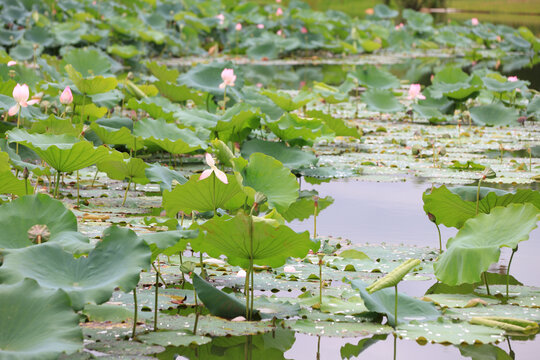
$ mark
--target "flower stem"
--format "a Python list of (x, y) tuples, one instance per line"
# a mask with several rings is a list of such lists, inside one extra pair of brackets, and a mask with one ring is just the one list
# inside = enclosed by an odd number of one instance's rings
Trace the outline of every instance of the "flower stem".
[(398, 323), (398, 288), (397, 284), (394, 286), (395, 290), (395, 318), (394, 329), (397, 327)]
[(126, 188), (122, 204), (122, 206), (124, 206), (126, 201), (128, 192), (132, 181), (132, 180), (131, 176), (130, 179)]
[(506, 301), (508, 301), (509, 297), (509, 276), (510, 268), (514, 254), (517, 250), (517, 245), (516, 248), (512, 249), (512, 252), (507, 269), (507, 271), (506, 278), (507, 276), (506, 283)]
[(478, 215), (479, 207), (479, 199), (480, 195), (481, 179), (479, 179), (478, 182), (477, 194), (476, 199), (476, 215)]
[[(244, 290), (246, 301), (246, 319), (249, 319), (249, 299), (250, 295), (249, 290), (250, 292), (249, 285), (250, 287), (249, 277), (250, 273), (248, 272), (246, 272), (245, 286)], [(249, 269), (248, 270), (249, 272)]]
[(80, 189), (79, 174), (79, 170), (77, 170), (76, 173), (77, 189), (77, 206), (81, 205), (80, 204)]
[(158, 303), (159, 283), (159, 271), (154, 264), (152, 262), (152, 266), (156, 272), (155, 285), (155, 296), (154, 315), (154, 327), (153, 331), (157, 331), (158, 310)]
[(136, 286), (133, 290), (134, 306), (134, 315), (132, 331), (132, 339), (135, 339), (137, 322), (138, 316), (138, 311), (137, 294), (137, 290)]
[(194, 324), (193, 333), (195, 336), (196, 334), (198, 324), (199, 316), (199, 309), (197, 297), (197, 293), (195, 287), (193, 288), (194, 292), (195, 308), (195, 312), (196, 316)]
[(319, 263), (319, 277), (320, 283), (319, 296), (319, 305), (322, 306), (322, 291), (323, 287), (322, 272), (322, 260), (320, 260)]
[(486, 285), (487, 294), (491, 296), (489, 286), (487, 278), (487, 273), (485, 272), (483, 272), (483, 276), (485, 287)]
[[(22, 110), (23, 109), (19, 108), (17, 122), (17, 129), (21, 128), (20, 127), (20, 114)], [(18, 141), (16, 144), (16, 154), (18, 154), (19, 146)]]
[(441, 252), (442, 254), (442, 242), (440, 229), (437, 223), (435, 223), (435, 225), (438, 231), (439, 241), (440, 254)]
[(55, 186), (55, 190), (54, 197), (57, 198), (58, 198), (58, 192), (59, 186), (61, 175), (61, 174), (58, 170), (57, 173)]

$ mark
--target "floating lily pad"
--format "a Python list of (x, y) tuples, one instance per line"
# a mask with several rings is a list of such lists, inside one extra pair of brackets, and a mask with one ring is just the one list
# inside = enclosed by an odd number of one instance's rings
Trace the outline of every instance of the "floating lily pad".
[(343, 323), (319, 321), (301, 320), (297, 320), (295, 321), (286, 321), (286, 326), (290, 329), (300, 333), (316, 336), (335, 337), (350, 338), (375, 334), (387, 334), (392, 332), (392, 328), (386, 325), (377, 324), (368, 322), (362, 323)]

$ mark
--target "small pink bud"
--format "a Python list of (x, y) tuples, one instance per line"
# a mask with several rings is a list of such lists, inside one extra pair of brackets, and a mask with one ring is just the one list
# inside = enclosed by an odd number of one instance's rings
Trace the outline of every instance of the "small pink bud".
[(474, 27), (475, 26), (479, 25), (479, 20), (477, 18), (473, 18), (471, 19), (471, 23)]
[(9, 67), (14, 66), (18, 63), (16, 61), (12, 60), (8, 62), (7, 65)]
[(301, 29), (301, 33), (303, 34), (307, 34), (308, 32), (307, 28), (306, 27), (302, 27)]
[(225, 18), (226, 17), (222, 14), (219, 14), (215, 17), (219, 20), (219, 24), (222, 25), (223, 25)]
[(65, 86), (67, 87), (65, 88), (60, 96), (60, 103), (66, 105), (71, 104), (73, 101), (73, 96), (71, 90), (69, 86)]
[(276, 11), (276, 16), (282, 16), (283, 14), (283, 10), (279, 7)]
[(517, 82), (518, 80), (517, 76), (510, 76), (506, 79), (510, 82)]
[(276, 33), (278, 36), (282, 36), (283, 33), (281, 29), (276, 32)]
[(242, 29), (242, 25), (241, 23), (237, 23), (235, 27), (236, 31), (241, 31)]
[(259, 29), (264, 29), (265, 25), (264, 27), (264, 24), (258, 24), (257, 27)]

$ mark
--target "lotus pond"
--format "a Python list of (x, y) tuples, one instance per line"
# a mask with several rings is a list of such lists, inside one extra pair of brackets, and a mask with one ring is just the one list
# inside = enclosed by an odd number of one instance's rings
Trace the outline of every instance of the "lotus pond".
[(318, 12), (300, 1), (264, 4), (213, 0), (197, 1), (31, 1), (2, 0), (0, 39), (0, 133), (0, 359), (91, 359), (95, 358), (166, 359), (388, 359), (436, 356), (441, 359), (532, 359), (537, 354), (540, 317), (539, 249), (540, 180), (540, 101), (538, 75), (540, 40), (530, 30), (472, 20), (437, 24), (429, 14), (377, 5), (367, 16), (355, 19), (339, 11)]

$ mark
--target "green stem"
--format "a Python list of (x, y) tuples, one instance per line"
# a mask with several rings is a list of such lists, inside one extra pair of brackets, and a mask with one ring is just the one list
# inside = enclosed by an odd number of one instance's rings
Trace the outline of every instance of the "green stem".
[(193, 333), (195, 336), (196, 334), (198, 324), (199, 316), (199, 309), (197, 297), (197, 293), (195, 288), (194, 286), (195, 311), (196, 316), (194, 324)]
[(226, 96), (226, 91), (227, 87), (225, 86), (224, 90), (224, 94), (223, 101), (222, 111), (225, 112), (226, 100), (227, 99)]
[[(19, 108), (17, 122), (17, 129), (21, 128), (20, 127), (20, 114), (22, 110), (22, 108)], [(16, 144), (16, 154), (18, 154), (19, 146), (18, 141)]]
[(510, 268), (514, 254), (517, 250), (517, 246), (516, 248), (512, 249), (512, 252), (507, 269), (507, 271), (506, 278), (507, 276), (506, 283), (506, 299), (508, 302), (509, 296), (509, 276)]
[[(249, 279), (249, 273), (250, 272), (246, 272), (245, 286), (244, 290), (246, 301), (246, 320), (249, 319), (249, 297), (250, 299), (249, 288), (250, 284)], [(247, 270), (249, 271), (249, 269)]]
[(318, 206), (315, 206), (314, 209), (314, 239), (317, 239), (317, 220), (318, 210)]
[(152, 262), (152, 266), (156, 272), (155, 285), (155, 296), (154, 315), (154, 327), (153, 331), (157, 331), (158, 310), (158, 304), (159, 284), (159, 271), (154, 264)]
[(320, 283), (319, 300), (319, 305), (322, 306), (322, 292), (323, 287), (322, 272), (322, 260), (319, 260), (319, 275)]
[(97, 178), (99, 170), (97, 168), (93, 179), (91, 185), (91, 187), (94, 187), (94, 184)]
[(28, 195), (28, 178), (26, 178), (25, 181), (25, 194)]
[(397, 327), (398, 323), (398, 288), (397, 284), (394, 286), (395, 290), (395, 320), (394, 329)]
[(394, 344), (393, 353), (393, 360), (396, 360), (397, 356), (397, 336), (394, 332), (394, 342), (393, 346)]
[(131, 176), (130, 179), (126, 188), (122, 204), (122, 206), (124, 206), (126, 201), (128, 192), (132, 181), (132, 180)]
[(80, 204), (80, 191), (79, 174), (79, 170), (77, 170), (76, 173), (77, 189), (77, 206), (81, 205)]
[(201, 272), (201, 277), (203, 277), (203, 279), (207, 280), (208, 277), (207, 276), (203, 260), (203, 256), (202, 249), (199, 253), (200, 262)]
[(81, 123), (85, 124), (84, 123), (84, 112), (85, 100), (86, 98), (84, 93), (83, 95), (83, 99), (81, 109), (81, 113), (80, 117)]
[(485, 272), (483, 272), (483, 277), (484, 283), (486, 287), (487, 293), (488, 295), (492, 295), (490, 293), (489, 285), (487, 279), (487, 273)]
[(133, 290), (134, 306), (134, 315), (132, 331), (132, 339), (135, 339), (137, 322), (138, 316), (138, 312), (137, 293), (136, 294), (137, 289), (136, 286)]
[(479, 207), (479, 201), (480, 191), (481, 183), (481, 179), (479, 179), (478, 182), (477, 194), (476, 199), (476, 215), (478, 215)]
[(184, 286), (185, 280), (185, 275), (183, 271), (182, 272), (183, 259), (182, 255), (182, 251), (180, 251), (179, 254), (179, 261), (180, 265), (179, 267), (181, 271), (182, 275), (182, 286)]
[(57, 173), (55, 187), (55, 191), (54, 196), (57, 200), (58, 196), (58, 192), (59, 186), (61, 175), (61, 174), (58, 170)]
[(437, 223), (435, 223), (436, 227), (438, 231), (439, 243), (440, 253), (442, 253), (442, 242), (440, 229)]
[(253, 320), (254, 299), (254, 275), (253, 264), (253, 260), (252, 258), (251, 264), (252, 270), (250, 276), (251, 289), (250, 304), (250, 320)]
[[(250, 305), (249, 316), (248, 320), (252, 320), (253, 312), (253, 308), (254, 286), (254, 278), (253, 274), (254, 270), (253, 251), (253, 214), (252, 216), (256, 204), (254, 204), (254, 205), (251, 209), (249, 216), (249, 225), (248, 230), (249, 228), (250, 250), (249, 276), (250, 274), (251, 278), (251, 299)], [(247, 273), (246, 276), (248, 276)]]

